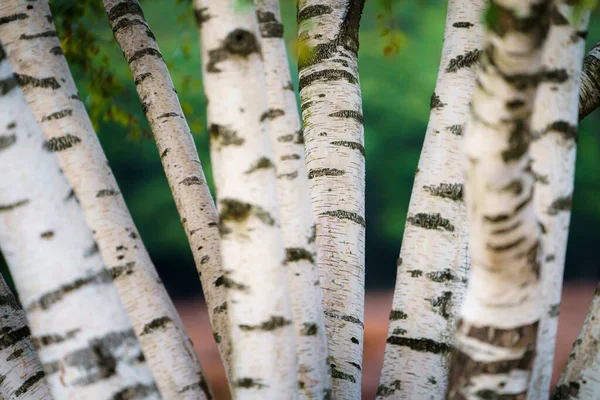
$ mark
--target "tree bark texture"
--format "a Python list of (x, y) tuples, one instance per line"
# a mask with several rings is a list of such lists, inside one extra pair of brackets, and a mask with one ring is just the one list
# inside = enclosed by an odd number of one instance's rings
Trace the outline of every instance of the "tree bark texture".
[[(357, 62), (359, 42), (358, 33), (364, 0), (303, 0), (298, 2), (298, 32), (299, 52), (298, 57), (299, 81), (306, 160), (316, 227), (316, 244), (318, 264), (321, 281), (333, 383), (333, 398), (360, 399), (360, 392), (364, 329), (364, 252), (366, 223), (365, 218), (365, 156), (362, 105)], [(302, 140), (300, 131), (297, 140)]]
[(568, 5), (565, 1), (557, 0), (552, 6), (552, 19), (543, 55), (544, 77), (538, 89), (531, 124), (533, 140), (530, 147), (533, 173), (535, 178), (534, 205), (542, 230), (542, 246), (544, 252), (541, 264), (541, 288), (543, 295), (544, 306), (537, 339), (537, 349), (529, 395), (530, 400), (549, 398), (550, 385), (555, 348), (569, 226), (574, 183), (577, 136), (578, 110), (582, 65), (585, 48), (585, 34), (589, 18), (589, 11), (577, 5)]
[(20, 399), (29, 400), (52, 400), (43, 369), (34, 347), (31, 342), (31, 338), (24, 311), (18, 303), (3, 277), (0, 274), (0, 361), (0, 398), (8, 400)]
[(583, 63), (581, 78), (581, 88), (579, 98), (579, 120), (583, 119), (593, 111), (600, 106), (600, 43), (598, 43), (587, 53)]
[(464, 127), (469, 115), (470, 102), (475, 85), (475, 66), (478, 62), (483, 42), (483, 29), (480, 18), (484, 7), (484, 0), (449, 0), (444, 40), (437, 83), (431, 99), (430, 118), (412, 192), (400, 255), (383, 368), (377, 395), (379, 399), (443, 398), (447, 385), (448, 367), (455, 318), (463, 302), (470, 263), (468, 252), (468, 227), (463, 196), (462, 149)]
[(484, 46), (471, 107), (471, 116), (465, 131), (465, 196), (470, 232), (469, 247), (472, 267), (467, 292), (457, 322), (447, 395), (449, 399), (507, 398), (526, 399), (535, 354), (537, 333), (543, 310), (543, 301), (540, 280), (540, 263), (542, 254), (541, 231), (533, 204), (534, 184), (529, 146), (531, 139), (530, 124), (533, 105), (542, 70), (542, 51), (549, 25), (549, 1), (503, 1), (491, 1), (486, 15), (487, 25), (484, 38)]
[(208, 105), (207, 114), (210, 136), (211, 157), (220, 215), (221, 244), (224, 274), (215, 282), (226, 289), (231, 333), (231, 364), (230, 383), (234, 398), (253, 399), (293, 399), (298, 397), (299, 385), (292, 317), (291, 301), (288, 288), (286, 256), (279, 219), (277, 188), (272, 148), (269, 135), (269, 121), (277, 117), (268, 109), (264, 68), (257, 20), (253, 5), (240, 6), (236, 0), (222, 1), (203, 0), (195, 2), (196, 14), (200, 29), (204, 88)]
[[(54, 399), (99, 399), (114, 398), (161, 399), (130, 321), (120, 300), (109, 271), (105, 267), (83, 213), (60, 169), (55, 154), (64, 147), (65, 141), (51, 139), (46, 141), (21, 92), (19, 81), (8, 62), (4, 50), (0, 47), (0, 138), (0, 245), (17, 287), (20, 300), (27, 314), (32, 336)], [(30, 331), (25, 328), (9, 336), (14, 340), (28, 336)]]
[(265, 68), (270, 133), (277, 181), (280, 216), (286, 255), (286, 261), (292, 305), (299, 374), (299, 387), (303, 398), (318, 399), (331, 395), (331, 377), (322, 299), (316, 255), (315, 243), (315, 228), (309, 189), (309, 183), (304, 154), (304, 144), (298, 140), (301, 127), (295, 93), (291, 80), (278, 0), (255, 0), (256, 10), (261, 39), (262, 52)]
[(196, 354), (170, 298), (161, 281), (135, 226), (84, 106), (80, 98), (59, 42), (47, 1), (5, 0), (0, 6), (0, 37), (5, 43), (8, 55), (22, 83), (24, 94), (47, 139), (57, 144), (57, 156), (62, 169), (84, 211), (88, 224), (92, 229), (101, 254), (112, 276), (163, 396), (169, 399), (196, 399), (204, 393), (210, 397)]

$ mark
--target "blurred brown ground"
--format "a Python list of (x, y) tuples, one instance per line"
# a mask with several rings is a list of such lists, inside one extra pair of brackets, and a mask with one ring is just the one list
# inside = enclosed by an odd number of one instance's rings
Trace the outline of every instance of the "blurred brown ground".
[[(365, 334), (364, 347), (363, 378), (363, 399), (374, 399), (378, 383), (379, 375), (383, 360), (388, 323), (388, 317), (392, 301), (392, 291), (368, 292), (366, 300)], [(230, 398), (224, 372), (212, 334), (205, 305), (201, 300), (177, 301), (176, 306), (199, 355), (206, 376), (209, 381), (217, 400), (226, 400)], [(557, 347), (554, 363), (554, 372), (552, 386), (556, 383), (560, 373), (566, 362), (570, 353), (572, 344), (578, 335), (586, 315), (597, 284), (586, 282), (570, 282), (564, 286), (559, 325)]]

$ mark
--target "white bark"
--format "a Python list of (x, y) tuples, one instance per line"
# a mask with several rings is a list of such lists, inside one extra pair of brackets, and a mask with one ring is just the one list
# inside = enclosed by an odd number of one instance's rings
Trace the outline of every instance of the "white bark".
[(534, 184), (529, 152), (531, 111), (542, 70), (541, 53), (548, 27), (549, 1), (520, 1), (504, 0), (491, 2), (481, 62), (471, 108), (471, 116), (465, 130), (465, 196), (470, 230), (471, 274), (463, 305), (458, 318), (448, 389), (448, 399), (475, 399), (483, 397), (526, 396), (534, 357), (538, 325), (544, 308), (540, 285), (541, 235), (533, 204)]
[(221, 244), (224, 274), (219, 281), (227, 290), (232, 350), (230, 383), (234, 398), (253, 399), (297, 399), (299, 386), (290, 299), (288, 289), (284, 245), (279, 224), (277, 188), (272, 151), (267, 124), (275, 115), (267, 110), (265, 75), (259, 44), (257, 20), (252, 5), (240, 9), (237, 0), (223, 1), (200, 0), (195, 3), (197, 19), (200, 26), (204, 89), (208, 104), (207, 116), (211, 138), (211, 157), (220, 214)]
[(378, 394), (379, 399), (414, 399), (442, 398), (447, 387), (448, 364), (456, 315), (462, 304), (469, 270), (468, 241), (468, 228), (463, 194), (462, 151), (464, 125), (468, 119), (470, 102), (475, 85), (475, 67), (480, 56), (483, 39), (483, 29), (480, 21), (484, 0), (449, 0), (442, 54), (435, 91), (432, 96), (430, 117), (411, 197), (400, 256), (384, 361)]
[(357, 59), (359, 25), (364, 1), (303, 0), (298, 2), (299, 84), (310, 190), (316, 224), (316, 243), (333, 380), (333, 398), (360, 399), (360, 391), (364, 328), (364, 294), (365, 194), (364, 131)]
[[(113, 33), (124, 54), (135, 82), (136, 87), (143, 109), (152, 129), (163, 167), (188, 239), (201, 280), (215, 339), (226, 368), (229, 363), (229, 336), (227, 330), (227, 307), (224, 290), (217, 281), (222, 274), (218, 230), (218, 215), (206, 181), (193, 139), (183, 113), (167, 67), (137, 0), (103, 0), (104, 4)], [(208, 392), (200, 394), (197, 387), (189, 396), (209, 396)], [(200, 370), (196, 369), (197, 377), (203, 382)]]
[(299, 373), (299, 386), (302, 397), (310, 399), (321, 399), (331, 392), (331, 377), (321, 291), (317, 266), (315, 244), (315, 228), (309, 189), (308, 175), (304, 158), (304, 147), (302, 142), (297, 139), (301, 128), (296, 99), (291, 79), (281, 20), (278, 0), (255, 0), (261, 38), (262, 52), (265, 70), (269, 118), (269, 127), (276, 171), (281, 224), (286, 254), (289, 288), (291, 296)]
[(18, 86), (16, 78), (7, 60), (0, 62), (0, 126), (2, 130), (0, 154), (0, 245), (17, 287), (20, 300), (26, 312), (30, 328), (54, 399), (100, 399), (113, 398), (160, 399), (159, 393), (109, 272), (104, 265), (82, 211), (78, 204), (70, 194), (71, 190), (60, 170), (54, 152), (60, 150), (66, 142), (59, 140), (46, 141)]
[(553, 16), (543, 56), (545, 78), (538, 89), (531, 126), (534, 139), (531, 146), (532, 169), (535, 177), (534, 204), (542, 229), (542, 246), (544, 250), (541, 267), (541, 288), (543, 295), (544, 307), (537, 340), (537, 351), (529, 394), (530, 399), (547, 399), (549, 394), (556, 339), (560, 303), (574, 182), (578, 117), (578, 107), (581, 72), (585, 46), (585, 38), (580, 32), (586, 32), (589, 18), (589, 10), (576, 9), (581, 6), (570, 6), (559, 0), (553, 6)]
[[(62, 169), (84, 211), (87, 221), (93, 232), (102, 257), (113, 276), (122, 301), (129, 315), (163, 397), (170, 399), (197, 399), (205, 392), (210, 396), (196, 354), (171, 301), (141, 240), (83, 104), (77, 95), (77, 90), (60, 46), (47, 1), (4, 0), (0, 6), (0, 37), (4, 42), (16, 72), (22, 77), (24, 94), (47, 139), (64, 143), (62, 151), (56, 153)], [(46, 88), (38, 82), (48, 82)]]
[(0, 361), (0, 398), (8, 400), (18, 399), (29, 400), (52, 400), (42, 367), (34, 347), (31, 342), (30, 332), (24, 312), (7, 285), (4, 279), (0, 274)]

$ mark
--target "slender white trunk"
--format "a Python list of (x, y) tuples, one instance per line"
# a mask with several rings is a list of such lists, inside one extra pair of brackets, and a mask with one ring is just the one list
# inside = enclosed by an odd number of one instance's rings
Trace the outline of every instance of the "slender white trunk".
[(297, 399), (299, 386), (290, 299), (288, 288), (286, 257), (279, 222), (277, 187), (272, 150), (268, 129), (270, 120), (278, 116), (267, 108), (265, 76), (259, 41), (257, 20), (252, 6), (239, 7), (238, 0), (221, 1), (199, 0), (195, 4), (200, 29), (204, 88), (208, 103), (207, 114), (210, 136), (211, 155), (220, 214), (221, 244), (224, 274), (219, 281), (227, 289), (232, 351), (232, 370), (230, 379), (234, 398), (253, 399)]
[(65, 140), (44, 140), (42, 132), (24, 99), (16, 77), (2, 49), (0, 55), (0, 83), (0, 126), (2, 130), (0, 153), (0, 246), (16, 284), (30, 327), (52, 394), (55, 399), (100, 399), (113, 398), (160, 399), (159, 393), (109, 272), (104, 265), (81, 208), (71, 194), (71, 190), (60, 170), (54, 153), (64, 147)]
[(333, 381), (333, 398), (360, 399), (360, 392), (364, 329), (364, 302), (365, 186), (365, 158), (362, 106), (357, 61), (359, 24), (365, 0), (303, 0), (298, 2), (299, 83), (310, 192), (316, 224), (316, 244)]
[(509, 397), (526, 398), (535, 354), (537, 332), (543, 310), (543, 302), (540, 284), (541, 234), (533, 204), (534, 184), (529, 150), (531, 113), (542, 68), (541, 51), (548, 29), (549, 1), (521, 0), (491, 1), (481, 62), (471, 107), (471, 115), (465, 130), (465, 197), (470, 231), (471, 273), (467, 290), (457, 323), (447, 394), (448, 399), (469, 399)]
[[(88, 224), (92, 229), (102, 257), (113, 276), (122, 301), (129, 315), (160, 390), (165, 398), (174, 399), (184, 398), (197, 399), (199, 391), (208, 391), (197, 356), (172, 303), (140, 238), (83, 104), (77, 95), (77, 90), (60, 46), (47, 1), (38, 1), (34, 4), (23, 0), (4, 0), (0, 6), (0, 37), (4, 42), (16, 72), (21, 76), (25, 96), (47, 139), (62, 143), (63, 150), (56, 153), (62, 169), (84, 211)], [(44, 86), (35, 82), (48, 82)]]
[[(475, 85), (475, 67), (480, 56), (483, 39), (483, 29), (480, 21), (485, 0), (449, 0), (442, 54), (435, 91), (432, 96), (430, 117), (411, 197), (400, 255), (383, 368), (377, 395), (381, 399), (415, 399), (442, 398), (446, 390), (449, 358), (456, 315), (462, 304), (469, 270), (468, 243), (468, 228), (463, 197), (462, 150), (464, 126), (469, 116), (469, 107)], [(415, 374), (415, 369), (424, 372)]]
[(4, 279), (0, 274), (0, 361), (0, 398), (8, 400), (18, 399), (29, 400), (52, 400), (43, 369), (34, 347), (31, 342), (30, 332), (24, 312), (7, 285)]
[(545, 78), (539, 86), (531, 122), (533, 138), (530, 149), (535, 180), (534, 204), (542, 229), (542, 245), (544, 252), (541, 262), (541, 288), (543, 295), (544, 307), (537, 340), (537, 352), (528, 396), (531, 400), (548, 399), (551, 381), (564, 268), (574, 181), (578, 117), (578, 105), (582, 64), (585, 47), (585, 37), (580, 34), (586, 31), (590, 10), (583, 10), (576, 5), (570, 6), (560, 0), (555, 0), (549, 33), (543, 56)]
[(218, 215), (206, 181), (191, 133), (182, 110), (167, 67), (137, 0), (103, 0), (107, 12), (110, 25), (132, 73), (143, 110), (149, 122), (155, 138), (163, 167), (188, 239), (201, 280), (215, 339), (227, 370), (229, 362), (229, 335), (227, 331), (227, 307), (223, 285), (219, 285), (218, 277), (222, 276), (218, 226)]
[(274, 156), (282, 231), (286, 253), (286, 259), (293, 314), (293, 319), (299, 370), (299, 387), (303, 398), (320, 399), (331, 393), (331, 377), (321, 291), (317, 266), (315, 244), (315, 228), (309, 189), (308, 176), (304, 156), (304, 147), (302, 141), (297, 140), (301, 127), (295, 93), (292, 84), (283, 32), (278, 0), (255, 0), (261, 38), (262, 52), (265, 68), (269, 120), (269, 127)]

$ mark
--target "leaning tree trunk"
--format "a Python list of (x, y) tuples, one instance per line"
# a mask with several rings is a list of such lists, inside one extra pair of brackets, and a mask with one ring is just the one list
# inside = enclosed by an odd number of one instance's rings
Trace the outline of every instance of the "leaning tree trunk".
[[(0, 48), (0, 80), (0, 126), (4, 128), (0, 143), (0, 246), (16, 284), (21, 302), (26, 312), (34, 342), (54, 399), (100, 399), (113, 398), (160, 399), (159, 393), (109, 272), (104, 265), (82, 211), (60, 170), (54, 153), (65, 149), (67, 141), (57, 138), (44, 141), (43, 135), (24, 99), (13, 71)], [(15, 332), (14, 339), (29, 332)]]
[(553, 16), (543, 57), (544, 73), (545, 78), (539, 86), (531, 122), (533, 137), (531, 148), (532, 168), (535, 179), (534, 204), (542, 229), (542, 246), (544, 253), (541, 263), (541, 288), (543, 295), (544, 307), (537, 340), (537, 349), (529, 395), (530, 400), (548, 399), (551, 381), (560, 303), (574, 181), (578, 116), (578, 105), (582, 64), (585, 47), (585, 36), (580, 32), (587, 32), (589, 10), (582, 10), (576, 5), (569, 5), (561, 0), (555, 0)]
[(542, 69), (541, 52), (548, 28), (549, 1), (517, 1), (491, 1), (481, 63), (471, 107), (471, 117), (465, 129), (465, 196), (470, 230), (471, 272), (467, 293), (458, 318), (447, 393), (449, 399), (503, 398), (526, 398), (535, 354), (536, 339), (543, 306), (540, 284), (541, 232), (533, 205), (534, 184), (529, 147), (531, 137), (529, 128), (533, 103)]
[(299, 387), (290, 300), (288, 291), (286, 261), (279, 221), (277, 190), (272, 149), (268, 132), (268, 122), (277, 116), (268, 110), (265, 92), (265, 75), (259, 43), (257, 22), (253, 7), (239, 8), (236, 0), (224, 1), (200, 0), (195, 3), (197, 18), (200, 26), (204, 89), (208, 104), (207, 113), (210, 136), (211, 157), (220, 213), (223, 264), (224, 274), (218, 282), (227, 289), (232, 349), (232, 370), (230, 380), (234, 398), (253, 399), (297, 399)]
[[(2, 276), (0, 274), (0, 360), (0, 398), (8, 400), (16, 399), (29, 400), (52, 400), (41, 363), (31, 342), (30, 331), (23, 311)], [(2, 150), (0, 144), (0, 155)]]
[[(420, 398), (442, 398), (446, 390), (449, 358), (455, 318), (462, 304), (469, 270), (468, 243), (468, 228), (463, 197), (462, 150), (464, 125), (468, 118), (470, 102), (475, 84), (475, 68), (481, 52), (483, 33), (480, 19), (484, 4), (483, 0), (449, 0), (444, 43), (436, 87), (431, 100), (431, 113), (412, 193), (400, 256), (383, 369), (377, 395), (381, 398), (413, 399)], [(415, 374), (415, 369), (425, 372)]]
[(136, 89), (141, 101), (143, 110), (149, 122), (155, 138), (163, 167), (188, 239), (201, 280), (215, 339), (227, 370), (229, 362), (229, 335), (227, 331), (227, 305), (223, 286), (219, 284), (219, 278), (222, 274), (218, 227), (218, 215), (206, 181), (194, 142), (181, 107), (168, 70), (157, 43), (147, 23), (137, 0), (103, 0), (111, 28), (128, 64), (135, 82)]
[(316, 224), (316, 244), (330, 354), (333, 383), (333, 398), (359, 399), (360, 392), (364, 329), (364, 300), (365, 190), (365, 156), (363, 118), (357, 59), (359, 43), (358, 33), (364, 0), (333, 1), (329, 0), (303, 0), (298, 2), (299, 83), (310, 192)]
[(303, 397), (312, 399), (327, 397), (331, 392), (331, 378), (321, 292), (315, 249), (315, 228), (309, 189), (309, 184), (304, 155), (304, 147), (302, 141), (298, 140), (301, 129), (295, 93), (292, 85), (280, 13), (278, 0), (255, 0), (260, 31), (263, 57), (265, 70), (270, 132), (273, 149), (279, 200), (281, 223), (286, 254), (286, 259), (293, 314), (299, 372), (298, 384)]
[(121, 298), (130, 317), (151, 369), (163, 396), (168, 399), (199, 398), (203, 390), (209, 396), (198, 359), (181, 321), (164, 287), (140, 238), (83, 104), (77, 94), (77, 90), (60, 46), (47, 2), (43, 0), (33, 3), (23, 0), (4, 0), (0, 6), (0, 38), (4, 41), (11, 60), (23, 84), (24, 94), (47, 138), (62, 143), (60, 152), (56, 153), (62, 169), (84, 211), (88, 224), (92, 229), (102, 257), (113, 277)]

